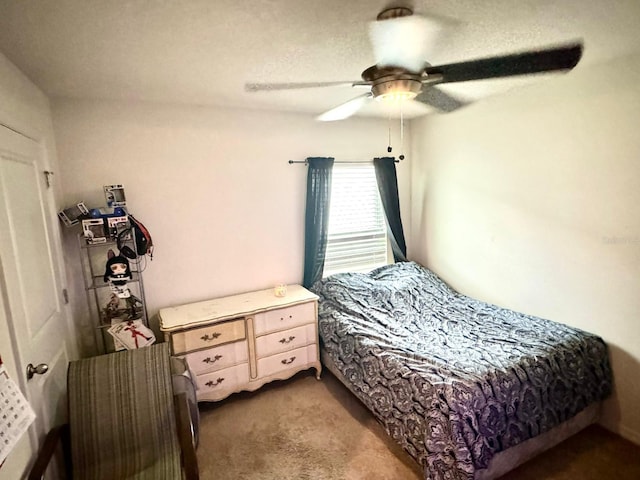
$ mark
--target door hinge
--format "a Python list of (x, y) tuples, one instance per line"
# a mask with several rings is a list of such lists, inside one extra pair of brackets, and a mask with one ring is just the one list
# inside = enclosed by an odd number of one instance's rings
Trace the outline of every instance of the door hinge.
[(44, 172), (47, 188), (50, 188), (51, 186), (51, 178), (54, 174), (54, 172), (45, 170)]
[(62, 294), (64, 301), (65, 304), (68, 304), (69, 302), (68, 290), (67, 289), (63, 289), (62, 292)]

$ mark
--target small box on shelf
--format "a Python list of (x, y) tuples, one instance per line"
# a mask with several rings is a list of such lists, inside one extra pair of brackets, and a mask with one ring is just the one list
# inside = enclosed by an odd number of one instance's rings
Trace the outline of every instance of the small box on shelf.
[(106, 243), (107, 239), (107, 234), (105, 228), (105, 223), (103, 219), (99, 218), (94, 218), (90, 219), (86, 219), (82, 220), (83, 234), (85, 239), (88, 244), (99, 244)]

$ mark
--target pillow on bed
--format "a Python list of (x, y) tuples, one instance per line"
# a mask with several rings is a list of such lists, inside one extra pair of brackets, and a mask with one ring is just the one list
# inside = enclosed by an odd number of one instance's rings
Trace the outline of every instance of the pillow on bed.
[(324, 291), (331, 291), (332, 295), (347, 288), (352, 292), (361, 292), (368, 297), (373, 291), (378, 295), (393, 297), (399, 293), (408, 295), (412, 295), (428, 293), (437, 297), (448, 297), (457, 295), (457, 293), (449, 287), (434, 273), (415, 262), (400, 262), (383, 266), (366, 273), (340, 273), (329, 276), (315, 283), (312, 288), (314, 292), (320, 294)]
[(315, 283), (311, 289), (315, 293), (319, 295), (322, 301), (340, 309), (348, 309), (353, 313), (366, 311), (369, 304), (384, 305), (389, 311), (402, 310), (407, 311), (408, 306), (420, 311), (426, 299), (443, 303), (458, 295), (455, 291), (448, 287), (436, 274), (414, 262), (400, 262), (378, 268), (368, 273), (341, 273), (332, 275)]

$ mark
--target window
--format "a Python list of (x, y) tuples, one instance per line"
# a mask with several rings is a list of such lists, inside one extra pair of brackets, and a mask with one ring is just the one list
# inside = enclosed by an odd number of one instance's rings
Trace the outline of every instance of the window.
[(369, 164), (334, 164), (332, 178), (327, 248), (323, 276), (344, 272), (366, 272), (388, 263), (388, 252), (387, 231), (383, 209), (379, 196), (374, 167)]

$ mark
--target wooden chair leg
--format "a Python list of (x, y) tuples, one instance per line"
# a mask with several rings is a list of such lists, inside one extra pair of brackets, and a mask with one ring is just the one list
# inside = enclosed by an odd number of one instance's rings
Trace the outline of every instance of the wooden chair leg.
[(34, 464), (29, 473), (28, 480), (44, 480), (46, 471), (59, 445), (62, 445), (65, 467), (68, 478), (71, 478), (71, 462), (69, 436), (69, 425), (65, 424), (60, 426), (56, 427), (49, 431), (41, 448)]
[(199, 480), (199, 473), (198, 464), (195, 447), (193, 439), (193, 427), (190, 416), (188, 401), (186, 393), (180, 393), (174, 396), (176, 414), (176, 418), (179, 442), (182, 452), (182, 462), (185, 475), (187, 480)]

